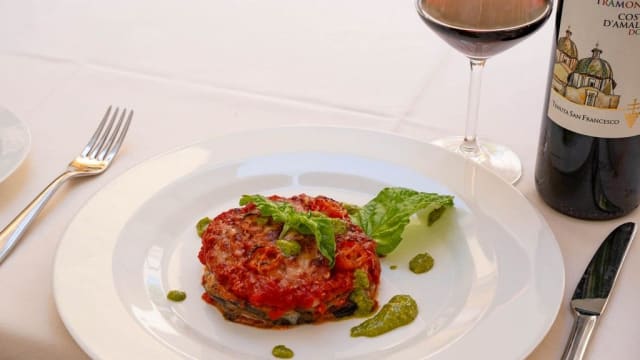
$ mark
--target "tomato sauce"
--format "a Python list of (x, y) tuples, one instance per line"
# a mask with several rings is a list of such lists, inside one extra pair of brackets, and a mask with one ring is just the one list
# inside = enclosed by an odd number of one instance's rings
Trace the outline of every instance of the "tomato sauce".
[(312, 311), (316, 319), (321, 319), (331, 310), (345, 305), (349, 300), (349, 295), (354, 289), (354, 271), (361, 268), (368, 274), (371, 285), (369, 296), (375, 298), (380, 275), (380, 263), (375, 251), (376, 244), (358, 226), (351, 223), (348, 213), (339, 202), (323, 196), (313, 197), (302, 194), (291, 198), (271, 196), (271, 201), (287, 201), (300, 211), (318, 211), (330, 217), (343, 220), (347, 224), (345, 233), (336, 234), (336, 254), (334, 267), (330, 268), (327, 260), (318, 250), (313, 236), (300, 234), (290, 231), (284, 237), (300, 244), (301, 252), (295, 256), (285, 256), (275, 244), (282, 230), (282, 225), (262, 218), (253, 204), (223, 212), (214, 219), (202, 236), (202, 247), (198, 255), (199, 259), (215, 277), (216, 284), (212, 289), (220, 292), (217, 296), (236, 303), (246, 303), (252, 307), (263, 310), (270, 320), (276, 320), (289, 311)]

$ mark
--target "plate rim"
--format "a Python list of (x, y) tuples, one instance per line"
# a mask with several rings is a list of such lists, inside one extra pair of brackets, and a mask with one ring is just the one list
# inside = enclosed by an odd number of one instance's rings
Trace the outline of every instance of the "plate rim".
[(8, 167), (5, 173), (0, 172), (0, 183), (4, 182), (7, 179), (14, 173), (18, 170), (20, 166), (24, 163), (28, 156), (31, 150), (32, 144), (32, 134), (29, 128), (24, 120), (20, 118), (7, 108), (0, 107), (0, 116), (5, 115), (14, 122), (14, 125), (16, 125), (22, 130), (26, 140), (24, 145), (21, 150), (19, 157), (16, 157), (16, 161), (14, 161), (12, 165)]

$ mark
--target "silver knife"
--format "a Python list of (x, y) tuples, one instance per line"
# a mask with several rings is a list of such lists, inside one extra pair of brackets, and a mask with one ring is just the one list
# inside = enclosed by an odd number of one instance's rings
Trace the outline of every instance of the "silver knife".
[(582, 359), (591, 335), (598, 319), (605, 309), (610, 294), (636, 231), (636, 223), (629, 222), (621, 225), (611, 232), (601, 245), (591, 260), (574, 292), (570, 305), (574, 312), (576, 317), (571, 335), (562, 357), (563, 360), (574, 359)]

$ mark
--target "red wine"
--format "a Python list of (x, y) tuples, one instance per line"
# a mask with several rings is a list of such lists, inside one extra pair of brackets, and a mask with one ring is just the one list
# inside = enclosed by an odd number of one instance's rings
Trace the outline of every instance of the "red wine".
[(585, 2), (581, 0), (560, 0), (558, 8), (555, 36), (546, 101), (543, 114), (535, 174), (536, 187), (543, 200), (554, 209), (570, 216), (586, 219), (611, 219), (627, 214), (637, 207), (640, 202), (640, 84), (640, 76), (635, 68), (640, 54), (637, 35), (635, 39), (628, 27), (612, 26), (608, 23), (627, 11), (605, 4), (616, 4), (609, 2)]
[(551, 0), (418, 0), (418, 11), (424, 22), (453, 47), (469, 57), (482, 59), (490, 57), (511, 47), (542, 26), (550, 15), (552, 10)]

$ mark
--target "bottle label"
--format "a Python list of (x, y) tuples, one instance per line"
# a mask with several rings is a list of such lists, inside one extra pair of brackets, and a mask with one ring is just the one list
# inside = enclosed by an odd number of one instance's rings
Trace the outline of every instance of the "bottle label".
[(549, 99), (548, 116), (559, 125), (572, 131), (589, 136), (609, 138), (621, 138), (640, 135), (640, 0), (564, 0), (560, 22)]

